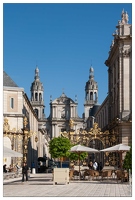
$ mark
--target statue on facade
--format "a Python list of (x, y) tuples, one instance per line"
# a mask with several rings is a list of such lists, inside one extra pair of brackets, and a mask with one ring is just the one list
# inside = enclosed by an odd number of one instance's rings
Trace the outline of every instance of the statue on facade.
[(70, 119), (69, 124), (70, 128), (73, 128), (74, 123), (72, 119)]
[(98, 127), (98, 123), (95, 122), (93, 125), (93, 129), (97, 129)]
[(121, 17), (122, 17), (122, 21), (121, 19), (123, 25), (124, 24), (128, 24), (128, 19), (129, 21), (127, 12), (124, 12), (124, 9), (123, 9)]
[(3, 130), (4, 132), (8, 132), (10, 129), (10, 125), (8, 123), (8, 119), (6, 118), (4, 119)]

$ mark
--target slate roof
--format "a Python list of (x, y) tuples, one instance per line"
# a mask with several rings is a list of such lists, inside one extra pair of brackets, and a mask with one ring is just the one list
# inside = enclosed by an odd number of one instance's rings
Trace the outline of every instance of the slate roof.
[(18, 87), (18, 86), (11, 78), (11, 76), (10, 78), (4, 70), (3, 73), (3, 86), (12, 87)]
[(99, 103), (98, 106), (96, 103), (90, 110), (90, 116), (94, 116), (96, 112), (97, 112), (100, 107)]

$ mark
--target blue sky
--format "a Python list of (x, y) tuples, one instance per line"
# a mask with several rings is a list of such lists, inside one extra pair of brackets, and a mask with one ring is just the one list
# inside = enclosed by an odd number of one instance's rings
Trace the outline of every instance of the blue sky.
[(75, 95), (77, 95), (78, 105), (78, 113), (80, 117), (84, 111), (85, 85), (89, 78), (89, 71), (91, 64), (94, 69), (94, 78), (98, 85), (98, 103), (101, 104), (107, 96), (108, 88), (108, 76), (107, 67), (104, 63), (108, 57), (111, 43), (113, 39), (112, 35), (116, 29), (116, 26), (121, 18), (121, 13), (123, 9), (129, 14), (129, 23), (132, 23), (132, 3), (84, 3), (53, 3), (49, 4), (41, 3), (19, 3), (9, 4), (4, 4), (3, 11), (3, 68), (8, 75), (14, 80), (19, 87), (23, 87), (28, 97), (30, 98), (30, 91), (31, 83), (34, 81), (35, 69), (38, 64), (40, 80), (43, 84), (44, 88), (45, 113), (48, 118), (50, 111), (50, 95), (52, 95), (52, 100), (58, 98), (64, 90), (65, 94), (72, 99), (75, 100)]

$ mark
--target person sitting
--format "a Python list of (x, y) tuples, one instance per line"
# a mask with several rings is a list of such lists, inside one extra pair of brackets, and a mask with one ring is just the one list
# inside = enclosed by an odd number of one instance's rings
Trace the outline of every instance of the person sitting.
[(71, 170), (74, 170), (75, 166), (73, 164), (71, 167)]
[(13, 168), (11, 164), (10, 163), (9, 169), (8, 167), (9, 172), (13, 172)]
[(103, 168), (102, 163), (101, 161), (99, 164), (98, 170), (101, 171), (102, 171)]
[(19, 173), (20, 172), (21, 174), (22, 168), (22, 167), (18, 165), (18, 163), (14, 166), (16, 167), (16, 171)]
[(93, 169), (96, 170), (97, 170), (98, 166), (97, 161), (96, 163), (96, 159), (93, 164)]
[(3, 172), (6, 173), (7, 173), (6, 165), (7, 166), (5, 163), (3, 166)]
[(17, 168), (16, 165), (14, 165), (13, 170), (13, 172), (17, 172)]
[(20, 167), (17, 162), (16, 167), (18, 171), (20, 168)]
[(91, 160), (90, 163), (88, 165), (89, 169), (93, 169), (93, 164)]

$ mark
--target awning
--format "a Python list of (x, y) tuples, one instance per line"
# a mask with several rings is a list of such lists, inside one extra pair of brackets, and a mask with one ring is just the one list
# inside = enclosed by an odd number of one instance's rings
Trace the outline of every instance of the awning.
[(23, 154), (16, 151), (10, 149), (4, 146), (3, 151), (3, 156), (6, 157), (23, 157)]

